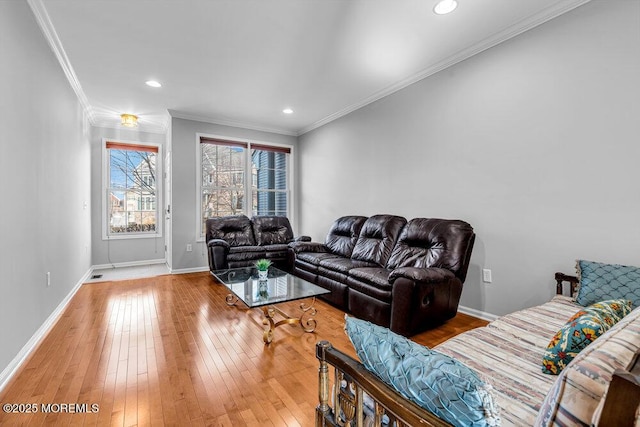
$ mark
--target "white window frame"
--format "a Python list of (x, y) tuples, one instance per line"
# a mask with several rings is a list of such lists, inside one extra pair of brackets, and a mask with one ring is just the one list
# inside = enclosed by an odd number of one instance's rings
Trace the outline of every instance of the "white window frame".
[[(161, 211), (163, 190), (162, 186), (163, 182), (163, 171), (162, 164), (163, 160), (162, 145), (157, 143), (144, 142), (109, 138), (102, 138), (102, 187), (101, 191), (102, 199), (102, 240), (121, 240), (125, 239), (158, 238), (162, 237), (162, 232), (163, 216)], [(126, 233), (120, 234), (109, 234), (108, 230), (109, 224), (110, 199), (109, 194), (109, 155), (107, 147), (107, 142), (112, 142), (124, 144), (152, 147), (157, 148), (156, 161), (156, 177), (155, 181), (156, 187), (156, 228), (155, 232)]]
[(293, 145), (263, 141), (238, 138), (212, 134), (196, 133), (195, 143), (196, 161), (196, 241), (201, 242), (205, 241), (205, 235), (206, 231), (202, 225), (202, 173), (201, 138), (210, 138), (242, 143), (247, 144), (245, 152), (245, 160), (244, 187), (246, 191), (245, 198), (245, 204), (243, 214), (251, 218), (252, 214), (252, 202), (253, 198), (252, 191), (253, 185), (252, 181), (251, 167), (252, 163), (251, 156), (252, 145), (270, 146), (276, 148), (286, 148), (290, 150), (287, 163), (287, 172), (286, 176), (287, 186), (287, 217), (293, 226), (295, 217), (294, 210), (295, 203), (294, 198), (295, 192), (294, 185), (295, 149)]

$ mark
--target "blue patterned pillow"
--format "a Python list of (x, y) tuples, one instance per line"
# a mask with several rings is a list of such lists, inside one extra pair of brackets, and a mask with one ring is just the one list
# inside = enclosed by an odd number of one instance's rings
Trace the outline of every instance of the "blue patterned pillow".
[(455, 426), (494, 426), (499, 424), (498, 410), (489, 391), (491, 386), (481, 381), (476, 373), (465, 365), (450, 357), (417, 344), (385, 328), (347, 316), (345, 329), (361, 361), (366, 368), (407, 398)]
[(576, 267), (578, 275), (580, 279), (576, 302), (583, 306), (587, 306), (599, 301), (613, 299), (624, 299), (631, 300), (634, 308), (640, 306), (640, 268), (636, 267), (611, 264), (606, 264), (582, 260), (578, 260)]

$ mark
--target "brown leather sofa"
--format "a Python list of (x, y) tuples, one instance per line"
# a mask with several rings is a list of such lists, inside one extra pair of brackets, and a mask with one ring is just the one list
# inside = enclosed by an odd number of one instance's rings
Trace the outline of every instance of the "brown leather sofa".
[[(292, 268), (292, 260), (288, 255), (288, 243), (295, 241), (293, 231), (288, 218), (280, 216), (255, 216), (250, 219), (244, 215), (216, 217), (206, 220), (206, 239), (210, 271), (250, 266), (260, 259), (270, 259), (277, 268), (290, 272)], [(298, 240), (312, 240), (307, 236), (300, 236)]]
[(455, 316), (468, 268), (475, 237), (472, 226), (460, 220), (417, 218), (408, 221), (403, 217), (391, 215), (376, 215), (368, 218), (361, 216), (346, 216), (337, 219), (329, 231), (324, 243), (312, 242), (294, 242), (289, 244), (290, 256), (294, 265), (292, 273), (333, 292), (322, 297), (334, 305), (358, 317), (389, 328), (394, 332), (409, 336), (439, 324)]

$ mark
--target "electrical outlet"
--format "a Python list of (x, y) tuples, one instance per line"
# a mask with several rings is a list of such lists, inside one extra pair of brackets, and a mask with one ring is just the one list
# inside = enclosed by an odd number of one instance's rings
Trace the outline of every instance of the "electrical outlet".
[(46, 286), (49, 287), (51, 286), (51, 274), (52, 273), (48, 272), (46, 274)]
[(186, 250), (187, 252), (191, 252), (192, 250), (192, 244), (187, 244), (186, 246)]
[(490, 269), (483, 269), (483, 282), (487, 283), (491, 283), (492, 281), (492, 273)]

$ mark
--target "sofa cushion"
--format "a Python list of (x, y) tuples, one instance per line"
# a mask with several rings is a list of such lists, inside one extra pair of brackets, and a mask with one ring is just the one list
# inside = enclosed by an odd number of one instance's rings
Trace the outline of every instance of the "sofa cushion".
[(567, 320), (583, 307), (575, 303), (572, 297), (557, 295), (550, 301), (540, 305), (516, 311), (500, 317), (489, 324), (487, 327), (501, 330), (539, 349), (543, 352), (552, 337), (560, 328), (566, 324)]
[(375, 264), (363, 261), (354, 260), (349, 258), (342, 258), (339, 257), (335, 258), (328, 258), (321, 260), (319, 264), (326, 269), (340, 272), (344, 274), (348, 274), (352, 270), (356, 268), (375, 266)]
[(621, 298), (631, 300), (634, 308), (640, 306), (640, 267), (626, 266), (614, 264), (606, 264), (582, 260), (578, 260), (576, 267), (579, 279), (579, 286), (576, 301), (583, 306), (587, 306), (595, 302), (610, 299), (619, 299)]
[(288, 253), (288, 245), (286, 244), (269, 244), (271, 245), (267, 245), (263, 246), (264, 250), (268, 252)]
[(361, 231), (350, 258), (358, 260), (365, 261), (377, 264), (382, 267), (385, 266), (400, 233), (406, 223), (406, 219), (400, 216), (386, 215), (376, 215), (367, 219), (362, 227)]
[[(355, 290), (359, 293), (373, 298), (388, 305), (392, 304), (392, 288), (388, 283), (385, 285), (381, 285), (369, 282), (373, 278), (366, 278), (360, 279), (353, 276), (349, 276), (346, 282), (350, 290), (350, 295), (355, 295)], [(354, 305), (350, 304), (349, 308), (352, 312), (352, 313), (358, 317), (373, 321), (376, 318), (370, 318), (362, 316), (358, 306), (363, 304), (356, 298), (353, 298)], [(379, 319), (374, 323), (382, 324)]]
[(288, 254), (288, 246), (285, 244), (273, 244), (264, 246), (265, 252), (265, 258), (270, 259), (283, 259), (287, 258)]
[(565, 322), (572, 315), (581, 308), (567, 297), (555, 297), (552, 301), (503, 316), (487, 325), (458, 335), (433, 348), (452, 357), (473, 369), (494, 387), (494, 396), (500, 409), (503, 425), (526, 426), (533, 425), (543, 400), (558, 377), (545, 374), (540, 370), (540, 362), (550, 338)]
[(322, 252), (302, 252), (296, 254), (296, 260), (301, 260), (308, 264), (316, 266), (320, 265), (321, 261), (329, 259), (341, 259), (341, 257), (337, 255), (332, 253)]
[(542, 361), (542, 372), (547, 374), (558, 375), (576, 355), (603, 334), (630, 312), (631, 302), (627, 300), (609, 300), (595, 304), (577, 312), (566, 323), (553, 337), (548, 345)]
[(227, 257), (227, 262), (231, 264), (236, 264), (239, 262), (248, 262), (257, 260), (262, 258), (266, 258), (266, 252), (263, 246), (244, 246), (240, 248), (238, 247), (232, 247)]
[(226, 241), (232, 246), (251, 246), (256, 245), (251, 221), (246, 215), (238, 215), (236, 216), (230, 216), (210, 218), (206, 220), (206, 241), (214, 239), (221, 239)]
[(408, 222), (402, 231), (387, 263), (387, 268), (394, 269), (401, 267), (415, 267), (422, 268), (437, 267), (450, 270), (463, 281), (466, 273), (466, 264), (473, 240), (474, 233), (472, 228), (468, 223), (458, 220), (430, 219), (424, 218), (414, 218)]
[(352, 277), (364, 282), (369, 283), (375, 285), (380, 288), (390, 291), (392, 287), (389, 281), (390, 271), (384, 268), (380, 267), (365, 267), (361, 268), (354, 268), (349, 272)]
[(362, 216), (344, 216), (334, 221), (325, 239), (325, 245), (330, 252), (347, 258), (351, 257), (352, 252), (361, 230), (362, 226), (367, 218)]
[(328, 248), (324, 244), (316, 242), (302, 241), (297, 240), (293, 242), (288, 243), (288, 247), (293, 250), (293, 252), (297, 254), (303, 252), (328, 252)]
[(535, 422), (535, 426), (566, 425), (590, 425), (596, 410), (604, 396), (612, 379), (613, 373), (616, 369), (628, 369), (633, 360), (635, 353), (640, 350), (640, 308), (636, 308), (603, 335), (577, 355), (574, 359), (561, 373), (544, 400)]
[(286, 244), (294, 240), (294, 235), (290, 223), (287, 217), (279, 216), (255, 216), (252, 218), (253, 230), (257, 245), (263, 245)]
[(329, 269), (321, 266), (319, 266), (317, 272), (320, 275), (330, 280), (338, 282), (344, 284), (346, 287), (347, 279), (347, 274), (333, 269)]
[(236, 246), (232, 246), (229, 251), (229, 255), (235, 254), (248, 253), (265, 253), (265, 247), (261, 246), (244, 246), (240, 247)]
[(452, 424), (462, 426), (493, 426), (499, 424), (499, 416), (490, 391), (491, 387), (484, 383), (473, 370), (452, 358), (417, 344), (384, 328), (359, 319), (347, 317), (345, 328), (358, 356), (366, 368), (405, 397)]

